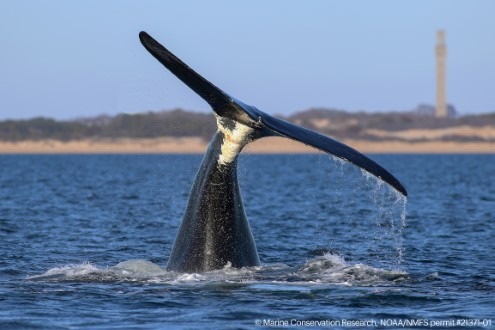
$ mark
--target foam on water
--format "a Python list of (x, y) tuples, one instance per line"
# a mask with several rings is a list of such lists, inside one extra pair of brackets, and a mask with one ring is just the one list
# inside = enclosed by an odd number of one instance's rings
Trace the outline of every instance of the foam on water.
[(149, 261), (145, 260), (138, 259), (136, 260), (131, 260), (122, 262), (110, 268), (110, 271), (123, 276), (141, 277), (148, 278), (146, 277), (160, 276), (165, 274), (165, 271), (159, 266)]
[(89, 263), (85, 263), (78, 265), (70, 265), (52, 268), (40, 275), (29, 276), (26, 280), (57, 282), (69, 281), (96, 282), (119, 282), (124, 281), (133, 282), (156, 283), (171, 285), (191, 285), (205, 283), (223, 283), (227, 282), (251, 284), (255, 283), (302, 284), (310, 284), (367, 285), (407, 279), (408, 275), (404, 272), (381, 269), (362, 264), (349, 264), (341, 257), (335, 254), (327, 254), (309, 260), (299, 267), (291, 267), (281, 264), (277, 264), (254, 267), (234, 268), (230, 265), (226, 265), (223, 269), (202, 273), (179, 273), (167, 271), (154, 263), (144, 260), (131, 260), (122, 262), (112, 267), (101, 268)]
[(27, 276), (27, 279), (32, 280), (41, 279), (62, 278), (66, 278), (78, 276), (85, 275), (99, 271), (100, 269), (88, 262), (85, 262), (81, 264), (71, 264), (60, 267), (56, 267), (51, 269), (40, 275)]
[(309, 261), (300, 269), (299, 274), (302, 278), (306, 277), (315, 279), (320, 282), (350, 285), (376, 284), (393, 281), (403, 281), (409, 279), (409, 275), (405, 271), (391, 270), (387, 270), (373, 267), (363, 264), (352, 264), (348, 263), (341, 257), (337, 255), (329, 253)]

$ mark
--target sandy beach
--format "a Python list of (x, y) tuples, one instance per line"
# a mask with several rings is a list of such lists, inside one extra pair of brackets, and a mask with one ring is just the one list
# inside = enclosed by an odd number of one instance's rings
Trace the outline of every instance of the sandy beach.
[[(82, 140), (65, 142), (50, 140), (11, 142), (0, 141), (0, 154), (85, 154), (140, 153), (168, 153), (172, 154), (191, 153), (204, 153), (209, 143), (199, 138), (159, 138), (157, 139), (114, 139)], [(446, 142), (440, 141), (418, 142), (378, 142), (359, 140), (344, 140), (343, 142), (364, 153), (490, 153), (495, 153), (495, 142)], [(271, 137), (262, 139), (250, 144), (245, 148), (243, 152), (254, 153), (313, 153), (319, 151), (303, 144), (287, 139)]]

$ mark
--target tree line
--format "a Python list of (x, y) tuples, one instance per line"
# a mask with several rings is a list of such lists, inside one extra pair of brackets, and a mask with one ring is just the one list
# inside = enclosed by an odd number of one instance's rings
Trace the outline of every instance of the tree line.
[[(147, 138), (170, 137), (199, 137), (209, 140), (216, 129), (216, 125), (214, 115), (187, 111), (177, 109), (169, 111), (140, 113), (136, 114), (121, 114), (114, 116), (102, 116), (66, 121), (59, 121), (49, 118), (35, 118), (27, 120), (10, 120), (0, 121), (0, 140), (14, 142), (26, 140), (35, 140), (50, 139), (64, 141), (87, 139), (113, 138)], [(388, 131), (396, 131), (421, 128), (426, 129), (431, 129), (461, 126), (468, 126), (477, 127), (489, 125), (495, 127), (495, 113), (444, 118), (437, 118), (430, 114), (415, 111), (378, 113), (358, 112), (349, 112), (331, 109), (311, 109), (286, 117), (278, 116), (286, 120), (337, 138), (378, 139), (367, 133), (369, 129), (376, 129)], [(452, 135), (451, 140), (459, 139)]]
[(152, 112), (136, 114), (120, 114), (114, 117), (103, 116), (69, 121), (59, 121), (49, 118), (40, 117), (26, 120), (10, 120), (0, 121), (0, 140), (16, 142), (16, 141), (50, 139), (64, 141), (77, 140), (91, 138), (154, 138), (166, 136), (177, 137), (184, 137), (191, 136), (209, 138), (216, 129), (215, 119), (213, 115), (190, 112), (178, 110), (163, 112)]

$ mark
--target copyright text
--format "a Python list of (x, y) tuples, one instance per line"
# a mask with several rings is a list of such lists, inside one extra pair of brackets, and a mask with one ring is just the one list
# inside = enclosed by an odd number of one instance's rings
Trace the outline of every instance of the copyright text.
[(346, 328), (381, 327), (386, 328), (459, 328), (482, 327), (492, 327), (492, 319), (446, 319), (444, 320), (438, 319), (376, 319), (370, 318), (361, 320), (355, 319), (335, 319), (313, 320), (291, 319), (261, 319), (255, 320), (255, 325), (261, 327), (306, 327), (331, 328), (335, 327)]

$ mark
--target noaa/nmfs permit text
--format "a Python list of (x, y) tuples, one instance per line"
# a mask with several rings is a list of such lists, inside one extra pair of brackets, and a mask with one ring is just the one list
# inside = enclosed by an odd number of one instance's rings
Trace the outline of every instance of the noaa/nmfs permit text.
[(327, 328), (338, 327), (342, 328), (367, 327), (400, 328), (446, 328), (450, 327), (455, 328), (484, 327), (492, 327), (492, 319), (404, 319), (372, 319), (326, 319), (322, 320), (282, 319), (259, 319), (255, 321), (255, 326), (266, 327), (314, 327)]

